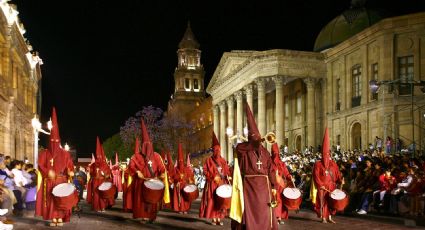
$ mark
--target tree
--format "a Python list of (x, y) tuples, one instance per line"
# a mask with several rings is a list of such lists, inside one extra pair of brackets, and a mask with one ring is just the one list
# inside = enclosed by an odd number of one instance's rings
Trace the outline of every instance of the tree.
[[(103, 146), (105, 153), (106, 157), (109, 159), (115, 159), (115, 153), (117, 152), (119, 156), (120, 161), (125, 161), (126, 158), (130, 158), (132, 155), (134, 151), (132, 150), (131, 146), (126, 146), (122, 140), (120, 134), (118, 133), (104, 141)], [(114, 160), (113, 163), (115, 163)]]
[(136, 137), (140, 137), (140, 123), (142, 118), (143, 118), (149, 133), (152, 142), (156, 145), (159, 141), (160, 118), (162, 117), (163, 111), (162, 109), (149, 105), (151, 106), (144, 107), (139, 111), (132, 117), (128, 118), (124, 125), (120, 128), (120, 132), (119, 134), (124, 144), (128, 149), (134, 147), (134, 142)]

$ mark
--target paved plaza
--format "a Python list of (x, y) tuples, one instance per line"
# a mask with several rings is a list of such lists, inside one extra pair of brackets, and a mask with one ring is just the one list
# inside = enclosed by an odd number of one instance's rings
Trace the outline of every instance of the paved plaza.
[[(116, 204), (112, 209), (108, 210), (104, 213), (99, 213), (91, 211), (89, 206), (82, 200), (80, 204), (83, 209), (81, 216), (73, 215), (71, 222), (62, 227), (63, 230), (83, 230), (87, 229), (94, 230), (104, 230), (163, 229), (230, 229), (230, 220), (226, 219), (223, 226), (211, 226), (207, 220), (198, 218), (200, 199), (198, 199), (193, 205), (188, 215), (183, 215), (169, 211), (160, 211), (157, 219), (154, 224), (142, 224), (137, 220), (132, 219), (132, 214), (122, 212), (122, 201), (118, 199)], [(390, 230), (394, 229), (425, 229), (422, 227), (406, 227), (403, 223), (403, 219), (399, 218), (389, 218), (365, 216), (360, 217), (338, 216), (335, 219), (338, 224), (321, 224), (313, 212), (307, 210), (303, 210), (298, 213), (290, 212), (290, 219), (286, 221), (284, 225), (280, 225), (279, 229), (286, 229), (290, 230), (295, 229), (325, 229), (330, 230), (335, 229), (342, 229), (346, 230), (353, 229), (359, 230), (380, 229)], [(15, 229), (29, 230), (48, 229), (59, 229), (56, 227), (47, 227), (45, 222), (39, 218), (26, 217), (14, 218), (15, 224)]]

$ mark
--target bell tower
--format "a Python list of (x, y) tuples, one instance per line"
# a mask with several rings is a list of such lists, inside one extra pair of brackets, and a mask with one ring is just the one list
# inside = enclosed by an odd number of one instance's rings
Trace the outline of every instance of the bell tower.
[(190, 23), (189, 21), (183, 37), (178, 46), (177, 54), (178, 62), (174, 74), (175, 87), (174, 92), (168, 106), (168, 114), (172, 114), (184, 117), (187, 113), (191, 111), (205, 98), (204, 77), (204, 70), (200, 61), (201, 57), (201, 50), (198, 50), (200, 46), (195, 37), (191, 29)]

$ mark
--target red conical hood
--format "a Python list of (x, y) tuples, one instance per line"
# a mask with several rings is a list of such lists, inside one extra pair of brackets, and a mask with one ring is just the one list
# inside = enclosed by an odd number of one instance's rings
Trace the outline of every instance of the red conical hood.
[(102, 160), (103, 160), (103, 151), (100, 141), (99, 137), (96, 137), (96, 161), (98, 161), (98, 162)]
[(167, 158), (166, 157), (165, 150), (163, 149), (160, 154), (160, 155), (163, 160)]
[(280, 152), (279, 147), (277, 143), (274, 143), (272, 146), (271, 151), (272, 159), (276, 164), (280, 159)]
[(213, 133), (212, 142), (213, 156), (216, 160), (217, 159), (221, 156), (221, 148), (217, 138), (214, 132)]
[(54, 106), (52, 110), (52, 115), (51, 120), (52, 118), (52, 128), (50, 131), (50, 138), (49, 149), (51, 152), (51, 153), (55, 154), (55, 153), (60, 147), (60, 139), (59, 128), (57, 120), (56, 110)]
[(169, 166), (168, 165), (169, 170), (170, 168), (174, 168), (174, 161), (173, 163), (171, 155), (169, 151), (167, 151), (167, 162)]
[(187, 160), (186, 158), (186, 165), (187, 167), (191, 167), (190, 154), (190, 152), (188, 152), (186, 156)]
[(141, 149), (142, 154), (147, 155), (149, 159), (150, 157), (154, 153), (153, 149), (153, 146), (151, 141), (146, 127), (144, 121), (142, 117), (141, 122), (141, 131), (142, 151)]
[(184, 167), (184, 152), (182, 147), (182, 143), (178, 143), (178, 155), (177, 162), (178, 160), (177, 165), (180, 170), (181, 169)]
[(329, 139), (328, 128), (327, 129), (326, 127), (325, 132), (322, 145), (322, 161), (325, 168), (328, 168), (330, 160), (330, 143)]
[(141, 120), (141, 142), (142, 144), (146, 142), (151, 142), (147, 129), (144, 122), (143, 117)]
[(139, 138), (136, 137), (135, 141), (134, 154), (139, 154), (140, 152), (140, 147)]
[(119, 165), (119, 161), (118, 154), (116, 151), (115, 156), (115, 165)]
[(248, 140), (253, 143), (260, 144), (262, 138), (257, 126), (254, 116), (248, 104), (246, 103), (245, 102), (245, 107), (247, 119), (248, 129)]
[(213, 131), (212, 140), (212, 147), (216, 146), (220, 146), (220, 144), (214, 132)]

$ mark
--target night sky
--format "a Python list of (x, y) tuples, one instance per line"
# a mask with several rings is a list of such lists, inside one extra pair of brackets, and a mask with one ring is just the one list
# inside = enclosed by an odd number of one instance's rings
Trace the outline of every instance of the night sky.
[[(27, 31), (25, 35), (43, 60), (42, 71), (42, 84), (43, 96), (41, 121), (45, 122), (49, 119), (52, 106), (56, 106), (62, 140), (67, 142), (80, 153), (89, 153), (94, 151), (96, 134), (103, 140), (118, 132), (128, 117), (132, 116), (144, 106), (152, 105), (166, 110), (167, 103), (174, 88), (173, 73), (177, 63), (177, 47), (190, 20), (193, 32), (201, 46), (202, 54), (201, 61), (206, 71), (205, 85), (207, 85), (223, 53), (232, 50), (252, 50), (287, 49), (311, 51), (320, 29), (350, 6), (350, 0), (282, 0), (278, 1), (250, 0), (199, 1), (157, 0), (146, 1), (136, 0), (102, 1), (98, 0), (76, 1), (13, 0), (18, 7), (19, 16)], [(391, 15), (397, 15), (425, 10), (424, 0), (369, 0), (366, 5), (370, 8), (380, 9)]]

